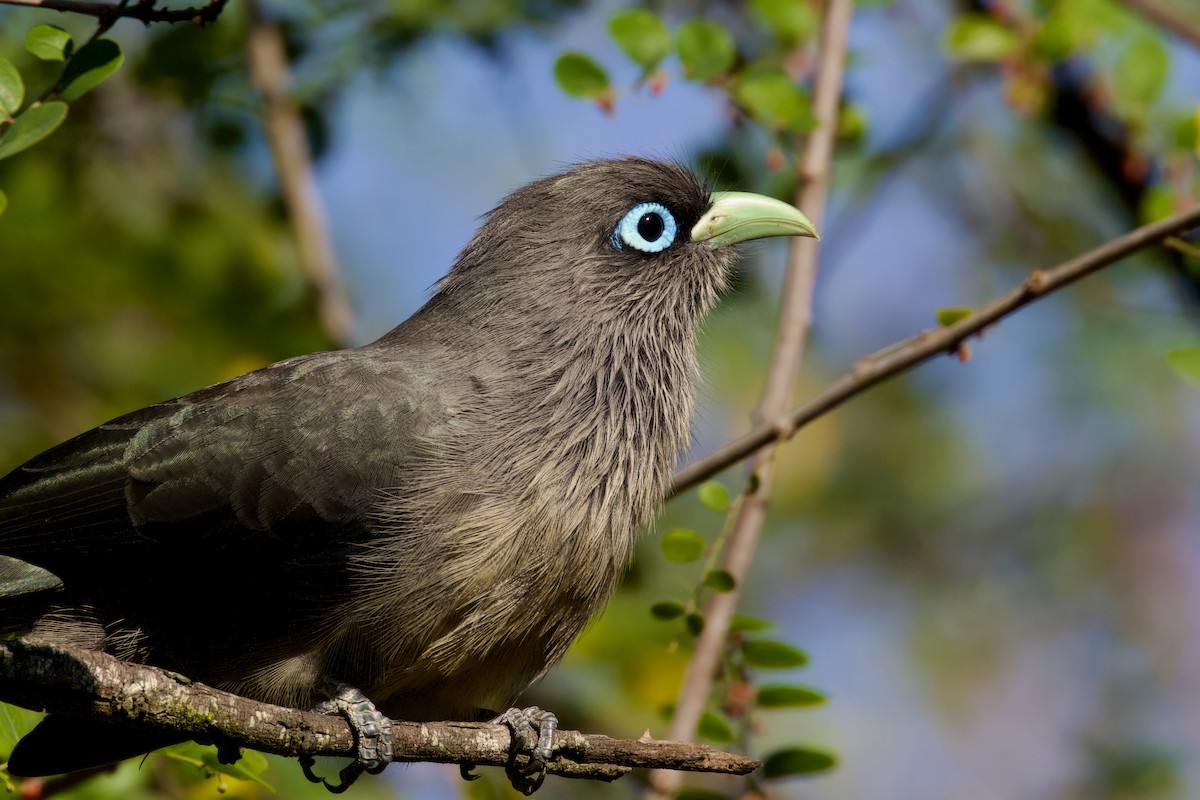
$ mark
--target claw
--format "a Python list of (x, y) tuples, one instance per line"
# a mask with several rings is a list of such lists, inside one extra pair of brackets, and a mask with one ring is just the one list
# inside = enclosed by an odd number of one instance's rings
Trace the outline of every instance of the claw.
[(345, 684), (336, 684), (333, 688), (331, 699), (320, 703), (314, 710), (322, 713), (341, 716), (346, 719), (352, 729), (357, 749), (356, 761), (341, 770), (338, 776), (339, 784), (332, 784), (312, 771), (315, 760), (310, 756), (301, 756), (299, 760), (304, 775), (310, 782), (323, 784), (331, 793), (342, 793), (364, 773), (379, 774), (393, 758), (391, 720), (379, 712), (371, 702), (361, 691)]
[[(541, 787), (546, 775), (546, 764), (554, 755), (554, 734), (558, 727), (557, 716), (533, 706), (525, 709), (511, 708), (495, 719), (496, 723), (503, 724), (511, 730), (510, 760), (506, 768), (506, 774), (515, 789), (528, 796)], [(538, 731), (537, 744), (528, 755), (528, 763), (521, 767), (516, 766), (516, 759), (533, 727)]]

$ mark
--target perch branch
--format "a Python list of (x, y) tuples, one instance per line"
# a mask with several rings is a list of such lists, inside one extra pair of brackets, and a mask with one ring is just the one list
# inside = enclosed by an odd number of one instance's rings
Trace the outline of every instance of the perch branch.
[(125, 18), (138, 20), (146, 24), (161, 22), (173, 23), (192, 22), (203, 25), (215, 22), (229, 0), (213, 0), (200, 6), (177, 9), (158, 8), (156, 0), (140, 0), (136, 2), (115, 4), (82, 0), (0, 0), (0, 4), (42, 8), (56, 11), (74, 13), (96, 17), (110, 25), (118, 19)]
[[(739, 597), (767, 513), (775, 454), (771, 443), (754, 451), (749, 464), (750, 481), (734, 511), (733, 527), (722, 557), (722, 568), (734, 577), (733, 591), (712, 594), (704, 610), (704, 626), (697, 637), (694, 652), (689, 660), (668, 734), (669, 739), (693, 739), (717, 672)], [(802, 185), (795, 200), (819, 229), (830, 184), (853, 0), (829, 0), (823, 18), (814, 83), (813, 104), (816, 126), (807, 138), (799, 165)], [(777, 331), (770, 365), (756, 417), (761, 423), (773, 420), (785, 413), (796, 383), (812, 318), (812, 300), (817, 272), (819, 248), (816, 241), (795, 238), (791, 244)], [(651, 776), (649, 796), (663, 798), (673, 796), (683, 781), (677, 772), (657, 772)]]
[(689, 489), (770, 444), (788, 439), (799, 429), (877, 384), (943, 354), (956, 354), (967, 339), (979, 334), (1005, 317), (1030, 304), (1138, 251), (1200, 226), (1200, 204), (1157, 222), (1137, 228), (1094, 249), (1048, 270), (1036, 270), (1018, 287), (981, 307), (969, 316), (949, 326), (925, 331), (907, 340), (885, 348), (859, 361), (853, 369), (822, 392), (777, 418), (758, 425), (747, 434), (675, 474), (671, 498)]
[[(351, 729), (340, 717), (270, 705), (239, 697), (154, 667), (127, 663), (100, 652), (58, 648), (15, 640), (0, 643), (0, 700), (27, 708), (139, 726), (187, 737), (203, 743), (220, 742), (286, 756), (352, 756), (356, 753)], [(552, 775), (613, 781), (635, 766), (744, 775), (762, 765), (757, 760), (705, 746), (654, 739), (622, 740), (570, 731), (558, 731), (557, 758), (547, 766)], [(394, 747), (397, 761), (472, 764), (484, 766), (505, 766), (509, 761), (510, 733), (506, 726), (486, 723), (440, 722), (394, 722)], [(83, 742), (63, 746), (87, 746)]]

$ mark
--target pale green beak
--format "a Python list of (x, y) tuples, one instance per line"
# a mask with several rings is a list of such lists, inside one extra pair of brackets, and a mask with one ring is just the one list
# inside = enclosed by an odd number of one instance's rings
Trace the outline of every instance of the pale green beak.
[(715, 192), (711, 194), (712, 205), (691, 230), (691, 239), (695, 242), (705, 242), (712, 248), (757, 239), (781, 236), (804, 236), (820, 239), (813, 224), (801, 211), (790, 205), (766, 196), (744, 192)]

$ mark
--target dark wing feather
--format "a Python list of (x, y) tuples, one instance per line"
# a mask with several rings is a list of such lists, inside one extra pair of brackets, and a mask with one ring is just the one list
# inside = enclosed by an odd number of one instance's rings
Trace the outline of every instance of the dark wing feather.
[(255, 547), (258, 540), (298, 542), (361, 534), (379, 488), (395, 489), (400, 463), (410, 456), (412, 438), (422, 420), (408, 396), (399, 369), (373, 360), (369, 351), (340, 351), (293, 359), (171, 401), (136, 411), (93, 429), (39, 455), (0, 480), (0, 552), (43, 566), (61, 577), (89, 569), (91, 556), (105, 560), (150, 543), (179, 542), (188, 546)]

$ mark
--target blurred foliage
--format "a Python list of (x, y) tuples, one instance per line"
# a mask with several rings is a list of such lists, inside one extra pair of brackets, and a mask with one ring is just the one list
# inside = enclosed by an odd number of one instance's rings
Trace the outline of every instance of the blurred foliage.
[[(793, 775), (833, 766), (832, 755), (795, 739), (836, 745), (844, 764), (832, 780), (868, 766), (888, 732), (898, 739), (922, 720), (862, 717), (877, 737), (852, 738), (821, 705), (825, 689), (757, 679), (756, 670), (803, 665), (822, 667), (823, 651), (806, 640), (831, 624), (817, 591), (841, 575), (901, 630), (895, 661), (909, 665), (934, 717), (976, 721), (988, 693), (1020, 674), (1024, 659), (1066, 637), (1104, 642), (1090, 666), (1100, 706), (1077, 723), (1075, 782), (1061, 795), (1092, 799), (1193, 797), (1200, 778), (1187, 776), (1187, 740), (1154, 726), (1173, 698), (1162, 675), (1179, 668), (1168, 621), (1200, 613), (1154, 553), (1196, 544), (1195, 459), (1188, 446), (1198, 364), (1194, 319), (1200, 266), (1194, 243), (1185, 240), (1169, 259), (1154, 256), (1082, 286), (1054, 314), (1007, 321), (1000, 332), (1027, 367), (945, 364), (880, 388), (803, 432), (781, 453), (773, 512), (757, 568), (743, 588), (751, 615), (738, 617), (703, 733), (769, 754), (772, 774)], [(327, 347), (263, 163), (255, 100), (241, 57), (246, 24), (235, 3), (211, 28), (120, 26), (86, 47), (96, 21), (0, 8), (0, 277), (0, 469), (115, 415), (294, 354)], [(854, 71), (875, 55), (856, 40), (840, 129), (838, 214), (827, 247), (855, 239), (897, 175), (924, 187), (927, 217), (945, 216), (971, 237), (966, 259), (990, 265), (917, 288), (924, 309), (917, 325), (952, 324), (999, 290), (1134, 223), (1168, 216), (1200, 195), (1200, 96), (1177, 88), (1181, 44), (1116, 0), (941, 4), (860, 3), (859, 17), (880, 16), (898, 40), (919, 24), (922, 46), (947, 58), (946, 79), (912, 102), (912, 120), (883, 137), (855, 86)], [(546, 65), (565, 91), (619, 115), (634, 93), (662, 94), (674, 80), (702, 85), (728, 103), (731, 129), (696, 160), (715, 186), (795, 196), (797, 146), (812, 123), (809, 93), (819, 6), (806, 0), (755, 0), (614, 7), (606, 22), (611, 57), (590, 44)], [(670, 714), (706, 593), (730, 588), (710, 559), (720, 541), (718, 513), (738, 502), (716, 483), (671, 504), (612, 606), (533, 695), (576, 727), (635, 737)], [(584, 4), (575, 0), (385, 0), (309, 0), (272, 7), (282, 17), (315, 153), (324, 153), (343, 93), (363, 73), (382, 73), (422, 41), (451, 40), (499, 59), (507, 36), (532, 30), (549, 37)], [(713, 374), (708, 429), (742, 431), (755, 401), (772, 331), (770, 282), (746, 272), (708, 329), (704, 360)], [(218, 771), (202, 749), (189, 746), (122, 767), (61, 794), (81, 797), (267, 797), (266, 787)], [(810, 394), (849, 364), (828, 332), (909, 332), (893, 306), (868, 306), (860, 319), (819, 321), (801, 395)], [(325, 796), (289, 762), (261, 773), (278, 797)], [(471, 798), (512, 796), (492, 770), (462, 790)], [(630, 788), (547, 784), (543, 794), (577, 797), (635, 791)], [(36, 718), (20, 712), (0, 719), (5, 747)], [(359, 797), (389, 794), (389, 783), (377, 779), (354, 787)], [(630, 86), (613, 84), (620, 57), (637, 69)], [(978, 99), (997, 86), (1003, 114)], [(1161, 291), (1166, 266), (1179, 294)], [(986, 409), (987, 417), (964, 418), (962, 408)], [(905, 73), (893, 91), (913, 92)], [(1129, 299), (1150, 296), (1148, 313)]]

